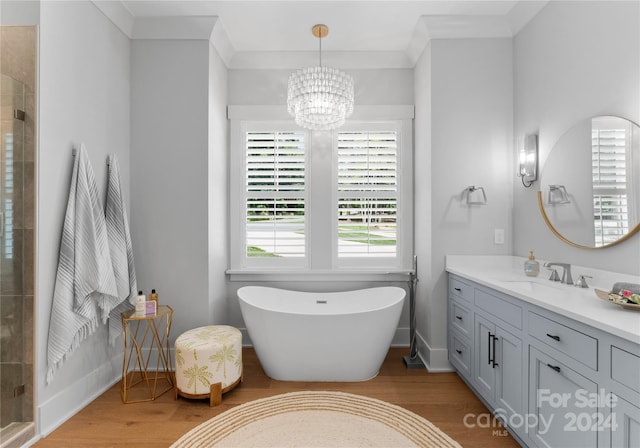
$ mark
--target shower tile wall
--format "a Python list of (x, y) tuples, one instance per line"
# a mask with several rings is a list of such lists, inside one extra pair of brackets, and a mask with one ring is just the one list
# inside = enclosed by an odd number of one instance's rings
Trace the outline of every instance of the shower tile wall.
[[(35, 176), (35, 121), (36, 27), (24, 27), (2, 26), (0, 40), (0, 70), (2, 74), (0, 85), (1, 104), (0, 119), (1, 134), (0, 183), (0, 249), (0, 428), (12, 422), (22, 422), (33, 421), (34, 266)], [(25, 111), (25, 120), (14, 119), (14, 108)]]

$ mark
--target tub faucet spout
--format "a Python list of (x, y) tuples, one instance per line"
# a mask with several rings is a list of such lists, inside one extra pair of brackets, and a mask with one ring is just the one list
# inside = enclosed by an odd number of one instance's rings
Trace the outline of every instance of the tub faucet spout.
[(569, 263), (551, 262), (547, 262), (543, 265), (546, 267), (558, 266), (563, 268), (563, 273), (561, 278), (561, 282), (568, 285), (572, 285), (574, 284), (571, 273), (571, 266)]

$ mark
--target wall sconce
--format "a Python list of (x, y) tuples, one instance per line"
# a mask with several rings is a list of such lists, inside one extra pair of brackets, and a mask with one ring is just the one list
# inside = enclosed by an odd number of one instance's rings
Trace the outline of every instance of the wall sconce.
[(538, 140), (537, 135), (526, 135), (523, 139), (519, 139), (518, 144), (519, 159), (518, 168), (518, 174), (521, 178), (522, 184), (527, 188), (531, 187), (534, 181), (537, 180), (538, 150)]
[(466, 201), (467, 205), (487, 205), (487, 198), (483, 187), (477, 186), (469, 186), (463, 191), (463, 195), (467, 194), (466, 195)]
[(567, 192), (565, 186), (561, 185), (549, 185), (548, 200), (548, 204), (554, 205), (557, 204), (566, 204), (570, 203)]

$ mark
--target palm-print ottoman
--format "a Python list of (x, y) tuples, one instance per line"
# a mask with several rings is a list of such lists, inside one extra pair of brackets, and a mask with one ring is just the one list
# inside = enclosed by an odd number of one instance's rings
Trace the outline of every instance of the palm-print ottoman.
[(210, 407), (221, 403), (222, 394), (236, 387), (242, 381), (242, 334), (238, 329), (230, 326), (212, 325), (192, 329), (178, 336), (174, 344), (176, 369), (175, 394), (177, 399), (178, 395), (188, 398), (210, 398)]

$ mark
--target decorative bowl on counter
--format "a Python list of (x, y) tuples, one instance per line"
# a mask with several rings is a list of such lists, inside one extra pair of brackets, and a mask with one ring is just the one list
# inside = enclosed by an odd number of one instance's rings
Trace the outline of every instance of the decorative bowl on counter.
[(598, 298), (620, 306), (626, 309), (630, 309), (640, 311), (640, 294), (632, 291), (638, 291), (636, 288), (628, 289), (617, 287), (620, 284), (615, 284), (612, 292), (608, 292), (595, 288), (593, 288)]

